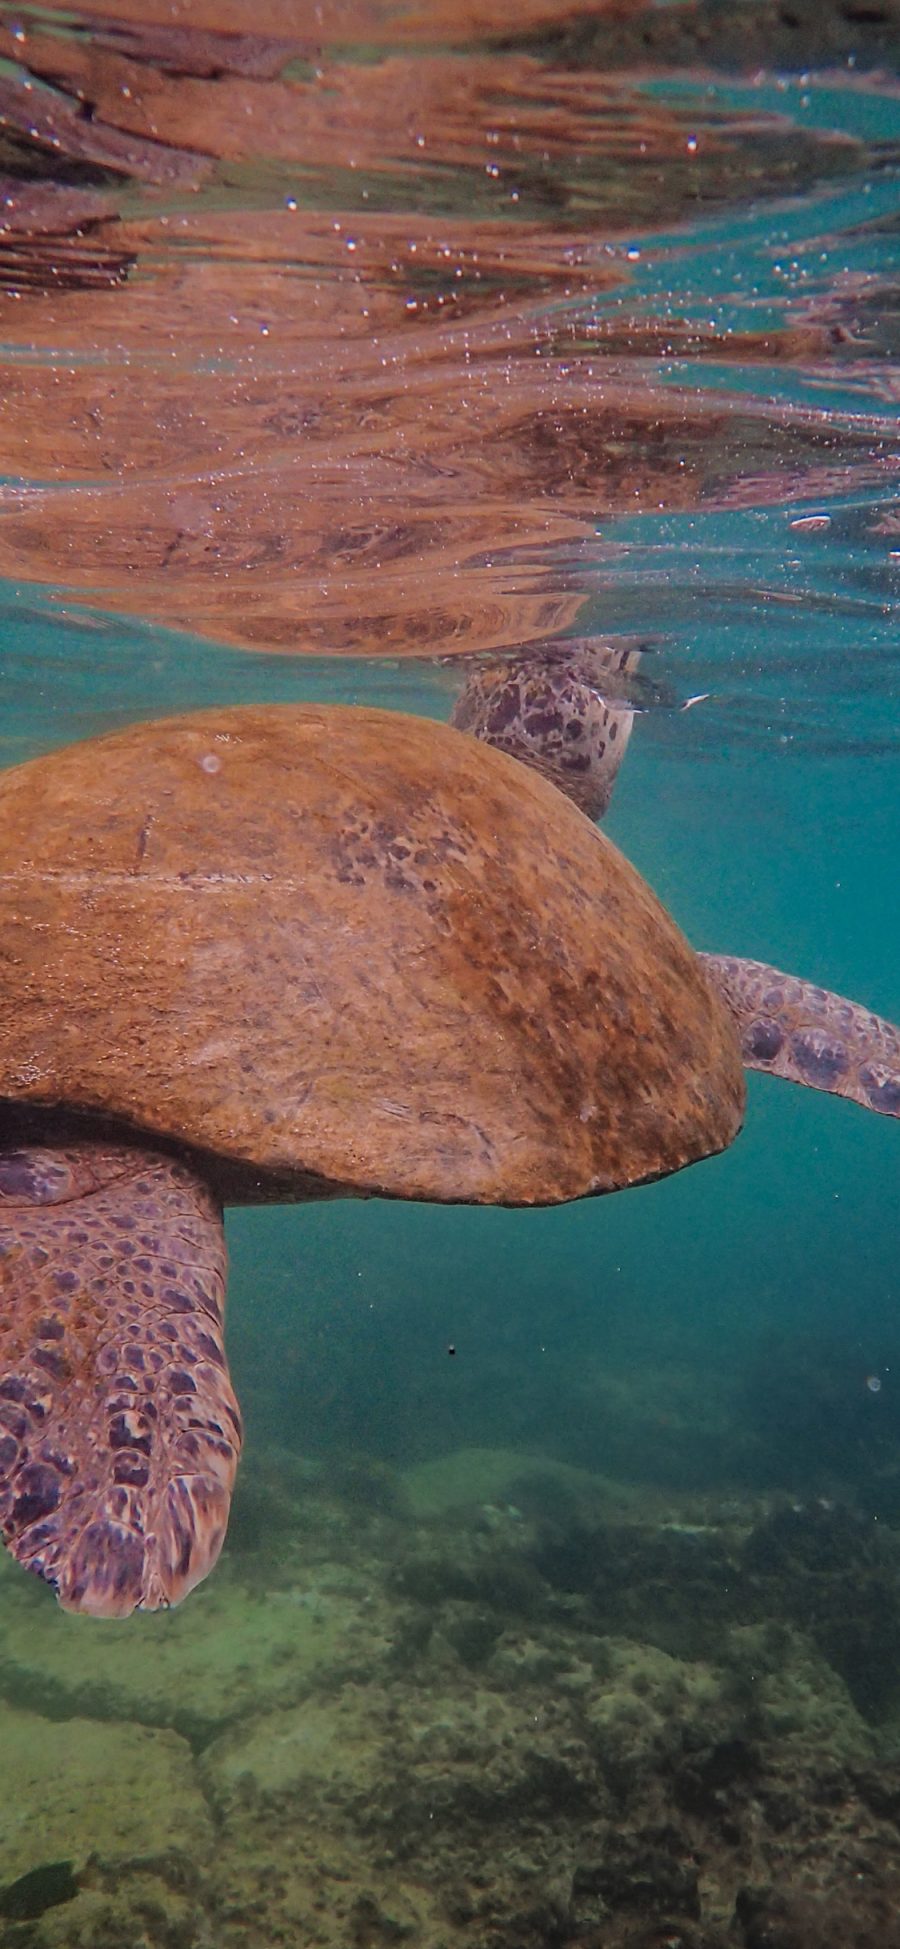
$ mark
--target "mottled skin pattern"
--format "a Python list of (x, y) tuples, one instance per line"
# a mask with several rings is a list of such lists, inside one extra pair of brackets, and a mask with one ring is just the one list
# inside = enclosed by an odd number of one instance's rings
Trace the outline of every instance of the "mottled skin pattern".
[(624, 682), (639, 666), (641, 647), (594, 644), (588, 640), (576, 639), (525, 657), (473, 665), (452, 713), (452, 724), (538, 770), (577, 804), (591, 819), (600, 819), (606, 811), (632, 729), (634, 709), (622, 695)]
[(64, 1608), (112, 1618), (176, 1603), (210, 1570), (222, 1548), (242, 1429), (222, 1347), (226, 1259), (220, 1209), (204, 1184), (179, 1163), (158, 1154), (87, 1144), (53, 1151), (34, 1149), (0, 1153), (0, 1527), (11, 1554), (54, 1587)]
[(900, 1030), (864, 1007), (758, 961), (702, 953), (698, 957), (728, 1005), (740, 1033), (744, 1066), (851, 1099), (864, 1107), (889, 1116), (900, 1116)]

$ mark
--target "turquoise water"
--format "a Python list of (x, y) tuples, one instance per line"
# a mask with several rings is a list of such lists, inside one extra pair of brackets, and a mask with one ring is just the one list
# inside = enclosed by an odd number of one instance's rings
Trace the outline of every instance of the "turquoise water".
[[(0, 1593), (0, 1735), (20, 1789), (0, 1815), (0, 1944), (69, 1944), (471, 1949), (850, 1949), (899, 1943), (900, 1447), (896, 1120), (766, 1077), (750, 1076), (746, 1128), (726, 1154), (631, 1194), (532, 1213), (372, 1202), (229, 1211), (228, 1351), (248, 1430), (229, 1540), (217, 1571), (177, 1612), (108, 1625), (62, 1616), (47, 1590), (5, 1564)], [(890, 49), (799, 59), (793, 72), (625, 68), (626, 99), (657, 159), (609, 143), (588, 55), (491, 53), (482, 124), (447, 107), (440, 77), (481, 57), (446, 26), (439, 41), (327, 43), (323, 74), (296, 48), (294, 74), (310, 115), (335, 94), (341, 135), (365, 152), (358, 171), (329, 146), (327, 115), (307, 155), (222, 154), (199, 192), (119, 182), (100, 237), (137, 258), (126, 293), (20, 289), (4, 308), (6, 384), (102, 365), (122, 391), (121, 426), (97, 462), (73, 391), (53, 447), (35, 394), (34, 462), (11, 419), (0, 532), (0, 760), (6, 765), (133, 721), (218, 703), (336, 700), (448, 718), (467, 655), (618, 632), (645, 640), (634, 732), (606, 825), (698, 947), (765, 959), (900, 1020), (897, 399), (900, 338), (896, 62)], [(232, 85), (195, 40), (171, 53), (148, 43), (133, 59), (159, 90), (157, 139), (199, 153), (199, 94)], [(433, 174), (413, 153), (415, 116), (379, 162), (381, 65), (403, 56), (435, 121)], [(215, 225), (287, 209), (312, 222), (293, 253), (277, 231), (267, 260)], [(332, 221), (364, 252), (361, 318), (346, 312), (349, 275), (326, 260)], [(220, 268), (233, 251), (234, 314), (198, 282), (177, 331), (178, 278)], [(440, 271), (415, 272), (419, 246), (458, 265), (458, 315), (446, 324)], [(523, 269), (477, 268), (531, 224)], [(181, 434), (149, 428), (171, 368)], [(285, 418), (319, 390), (327, 440)], [(202, 415), (230, 449), (218, 472), (195, 427)], [(160, 215), (195, 225), (182, 250), (159, 230)], [(240, 535), (259, 516), (268, 555)], [(132, 367), (149, 375), (146, 425)]]

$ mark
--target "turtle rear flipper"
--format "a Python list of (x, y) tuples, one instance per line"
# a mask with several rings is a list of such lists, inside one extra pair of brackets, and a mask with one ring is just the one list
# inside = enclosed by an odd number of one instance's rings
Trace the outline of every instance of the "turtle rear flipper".
[(900, 1029), (864, 1007), (758, 961), (703, 953), (699, 957), (713, 983), (729, 1007), (739, 1031), (745, 1066), (845, 1097), (881, 1114), (900, 1116)]
[(63, 1608), (114, 1617), (176, 1603), (211, 1570), (223, 1542), (242, 1433), (222, 1344), (226, 1258), (220, 1208), (204, 1183), (180, 1163), (155, 1153), (86, 1145), (57, 1150), (32, 1148), (0, 1153), (0, 1528), (12, 1555), (55, 1587)]

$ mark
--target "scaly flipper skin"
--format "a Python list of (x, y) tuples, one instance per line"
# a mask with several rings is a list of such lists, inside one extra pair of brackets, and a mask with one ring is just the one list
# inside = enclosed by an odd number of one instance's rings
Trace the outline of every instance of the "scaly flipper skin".
[(178, 1161), (150, 1152), (86, 1144), (65, 1148), (0, 1151), (0, 1528), (13, 1556), (56, 1588), (62, 1608), (113, 1618), (177, 1603), (213, 1568), (224, 1538), (241, 1440), (241, 1423), (222, 1348), (226, 1259), (220, 1207), (204, 1183)]
[(700, 954), (706, 971), (731, 1011), (739, 1031), (745, 1066), (845, 1097), (881, 1114), (900, 1117), (900, 1030), (862, 1006), (839, 997), (810, 982), (785, 974), (761, 962), (718, 955)]
[(621, 693), (625, 682), (640, 664), (641, 648), (637, 645), (602, 645), (588, 639), (572, 639), (523, 657), (472, 666), (450, 719), (454, 726), (526, 763), (551, 780), (593, 820), (602, 818), (609, 806), (615, 781), (632, 729), (634, 708)]

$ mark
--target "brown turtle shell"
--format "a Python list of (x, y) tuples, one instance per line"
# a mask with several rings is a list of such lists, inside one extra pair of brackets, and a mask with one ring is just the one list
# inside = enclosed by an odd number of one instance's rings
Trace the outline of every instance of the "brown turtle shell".
[(671, 1172), (730, 1143), (741, 1122), (744, 1086), (736, 1033), (692, 950), (635, 870), (563, 795), (513, 759), (438, 723), (369, 708), (251, 705), (142, 724), (42, 757), (0, 776), (0, 1101), (79, 1113), (205, 1154), (238, 1201), (348, 1191), (433, 1200), (533, 1204), (604, 1192)]

